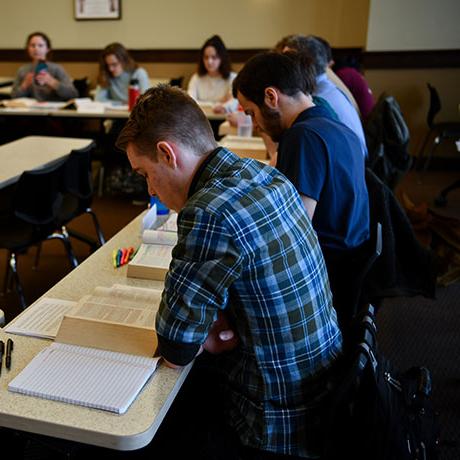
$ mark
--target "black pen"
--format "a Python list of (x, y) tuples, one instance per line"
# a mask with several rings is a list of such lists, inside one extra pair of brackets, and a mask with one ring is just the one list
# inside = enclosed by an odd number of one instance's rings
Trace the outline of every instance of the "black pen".
[(5, 350), (5, 346), (3, 341), (0, 341), (0, 376), (1, 374), (2, 367), (3, 355)]
[(12, 339), (8, 338), (6, 346), (6, 352), (5, 365), (8, 370), (10, 369), (11, 365), (11, 355), (14, 345)]

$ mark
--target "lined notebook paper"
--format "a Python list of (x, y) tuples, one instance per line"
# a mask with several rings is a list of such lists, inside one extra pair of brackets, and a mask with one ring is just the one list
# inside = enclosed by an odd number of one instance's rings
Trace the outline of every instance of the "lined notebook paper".
[(155, 370), (159, 359), (67, 344), (55, 342), (37, 355), (8, 385), (9, 390), (18, 393), (100, 409), (122, 414), (127, 410)]

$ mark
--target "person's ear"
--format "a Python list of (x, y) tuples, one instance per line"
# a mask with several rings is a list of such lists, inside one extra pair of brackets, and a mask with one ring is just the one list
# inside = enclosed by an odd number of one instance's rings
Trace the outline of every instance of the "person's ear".
[(278, 108), (279, 99), (279, 95), (277, 90), (273, 87), (266, 87), (264, 91), (264, 101), (267, 106), (271, 109), (275, 109)]
[(156, 144), (158, 161), (161, 162), (174, 169), (177, 167), (177, 156), (176, 147), (168, 141), (160, 141)]

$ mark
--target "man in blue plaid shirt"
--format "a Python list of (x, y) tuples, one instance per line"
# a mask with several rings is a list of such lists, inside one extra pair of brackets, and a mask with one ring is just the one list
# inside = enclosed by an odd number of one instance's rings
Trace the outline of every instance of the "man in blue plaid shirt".
[[(146, 178), (150, 194), (155, 195), (170, 208), (178, 212), (178, 243), (175, 247), (156, 321), (160, 353), (170, 366), (188, 365), (203, 349), (218, 353), (218, 368), (226, 378), (225, 402), (228, 406), (226, 421), (238, 442), (237, 459), (318, 458), (320, 451), (318, 422), (328, 371), (341, 353), (342, 341), (331, 299), (326, 269), (316, 235), (299, 196), (291, 183), (275, 169), (250, 159), (242, 159), (216, 144), (209, 123), (201, 110), (192, 99), (179, 89), (161, 86), (149, 90), (138, 102), (118, 140), (118, 146), (126, 150), (133, 169)], [(227, 430), (223, 425), (213, 429)], [(200, 402), (204, 411), (205, 400)]]

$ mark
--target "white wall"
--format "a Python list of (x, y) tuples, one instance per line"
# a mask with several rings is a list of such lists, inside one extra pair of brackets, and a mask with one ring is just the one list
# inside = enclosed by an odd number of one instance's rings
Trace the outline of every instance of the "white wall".
[(460, 0), (371, 0), (367, 41), (367, 51), (425, 50), (448, 49), (460, 49)]

